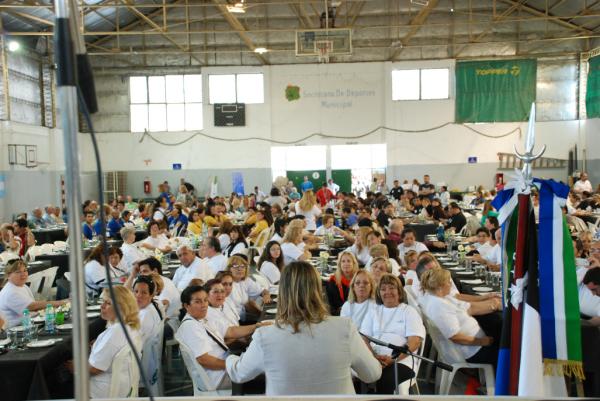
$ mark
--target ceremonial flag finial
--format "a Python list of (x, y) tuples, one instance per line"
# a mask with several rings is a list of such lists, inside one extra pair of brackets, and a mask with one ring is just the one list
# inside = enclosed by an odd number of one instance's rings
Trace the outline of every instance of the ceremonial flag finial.
[(540, 158), (544, 153), (546, 149), (546, 145), (542, 145), (542, 150), (536, 155), (533, 154), (535, 143), (535, 103), (532, 103), (531, 108), (529, 120), (528, 127), (527, 135), (525, 139), (525, 153), (523, 154), (519, 153), (515, 144), (514, 147), (515, 154), (518, 158), (524, 162), (523, 169), (523, 174), (526, 182), (532, 180), (532, 175), (531, 170), (533, 161)]

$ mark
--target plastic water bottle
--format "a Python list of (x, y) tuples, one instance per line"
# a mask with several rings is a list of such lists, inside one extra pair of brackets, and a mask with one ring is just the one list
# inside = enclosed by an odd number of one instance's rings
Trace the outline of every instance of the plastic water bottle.
[(440, 241), (444, 241), (444, 233), (445, 233), (443, 224), (441, 223), (440, 223), (437, 228), (437, 239)]
[(34, 328), (29, 310), (27, 308), (23, 310), (22, 325), (24, 327), (23, 334), (25, 342), (25, 343), (29, 343), (33, 338), (33, 332)]
[(45, 332), (48, 333), (54, 333), (55, 331), (55, 313), (54, 309), (51, 304), (47, 304), (45, 312)]

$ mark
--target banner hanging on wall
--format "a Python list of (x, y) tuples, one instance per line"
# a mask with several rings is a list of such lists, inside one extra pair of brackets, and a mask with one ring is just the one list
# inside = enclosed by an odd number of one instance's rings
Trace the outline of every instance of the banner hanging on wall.
[(586, 104), (586, 113), (588, 118), (595, 118), (600, 117), (600, 56), (599, 56), (588, 59), (589, 67), (587, 81)]
[(456, 123), (473, 122), (506, 122), (527, 121), (531, 104), (536, 99), (536, 72), (537, 64), (536, 60), (523, 59), (521, 60), (504, 60), (457, 62), (456, 67)]

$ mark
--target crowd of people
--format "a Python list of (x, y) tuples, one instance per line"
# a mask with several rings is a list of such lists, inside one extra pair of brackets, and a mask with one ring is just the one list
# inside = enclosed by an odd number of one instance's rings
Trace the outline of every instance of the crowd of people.
[[(109, 238), (122, 240), (122, 245), (105, 250), (97, 244), (85, 260), (85, 285), (89, 298), (102, 297), (102, 319), (115, 321), (114, 306), (105, 289), (107, 280), (122, 282), (115, 299), (140, 350), (156, 336), (160, 321), (169, 319), (168, 330), (207, 373), (213, 388), (228, 388), (234, 382), (256, 381), (262, 374), (266, 375), (266, 395), (323, 394), (350, 394), (359, 389), (389, 395), (395, 390), (394, 365), (397, 361), (399, 383), (413, 378), (418, 367), (410, 357), (393, 355), (391, 350), (360, 338), (359, 332), (417, 353), (424, 346), (427, 320), (452, 342), (467, 362), (497, 364), (500, 323), (494, 318), (502, 308), (500, 294), (472, 295), (460, 293), (447, 270), (442, 268), (435, 254), (447, 247), (443, 239), (417, 241), (417, 232), (405, 223), (407, 218), (433, 222), (447, 233), (461, 233), (471, 245), (468, 257), (492, 271), (501, 269), (501, 233), (496, 212), (490, 203), (496, 191), (480, 188), (467, 200), (453, 199), (446, 186), (436, 187), (425, 174), (422, 184), (401, 184), (397, 179), (386, 193), (367, 191), (365, 198), (341, 191), (333, 181), (324, 182), (317, 192), (306, 176), (299, 193), (291, 182), (281, 188), (273, 187), (267, 196), (257, 188), (247, 196), (233, 194), (200, 200), (183, 180), (175, 195), (166, 184), (160, 184), (160, 195), (151, 203), (134, 202), (131, 197), (118, 198), (103, 206), (88, 200), (82, 207), (82, 232), (85, 239), (93, 241), (103, 230)], [(600, 325), (600, 242), (590, 230), (597, 223), (600, 198), (583, 173), (574, 186), (565, 210), (574, 238), (581, 311), (594, 324)], [(4, 287), (0, 292), (0, 319), (10, 327), (19, 324), (24, 308), (34, 311), (43, 308), (47, 302), (36, 302), (27, 287), (27, 266), (20, 258), (6, 266)], [(110, 361), (126, 345), (121, 327), (109, 324), (93, 345), (89, 359), (95, 397), (106, 396), (111, 374)], [(25, 258), (32, 243), (29, 221), (21, 215), (13, 225), (2, 225), (2, 246)], [(312, 253), (328, 238), (337, 238), (345, 245), (337, 257), (335, 272), (324, 279), (310, 262)], [(175, 252), (180, 265), (170, 279), (166, 274), (161, 255)], [(33, 227), (39, 227), (52, 216), (57, 220), (56, 209), (48, 206), (46, 215), (34, 211)], [(277, 296), (277, 311), (273, 321), (259, 320), (265, 307)], [(135, 242), (136, 227), (146, 227), (148, 238)], [(98, 219), (99, 207), (103, 207), (108, 221)], [(234, 355), (234, 349), (245, 349), (241, 356)], [(476, 210), (474, 214), (465, 213), (463, 207)], [(192, 239), (202, 238), (196, 249)], [(260, 252), (254, 259), (252, 249)]]

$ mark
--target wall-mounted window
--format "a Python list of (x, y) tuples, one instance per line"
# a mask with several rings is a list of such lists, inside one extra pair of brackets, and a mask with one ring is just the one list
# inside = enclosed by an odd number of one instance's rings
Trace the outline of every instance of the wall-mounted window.
[(209, 75), (209, 100), (210, 104), (221, 103), (238, 103), (253, 104), (264, 103), (264, 79), (262, 73), (245, 73), (243, 74), (223, 74)]
[(438, 68), (434, 69), (414, 69), (392, 70), (392, 100), (422, 100), (445, 99), (449, 98), (449, 68)]
[(142, 132), (146, 130), (153, 132), (170, 131), (168, 132), (199, 130), (203, 128), (202, 105), (202, 75), (192, 75), (140, 76), (130, 77), (130, 128), (132, 132)]
[(287, 171), (321, 170), (325, 170), (327, 166), (327, 146), (323, 145), (315, 146), (291, 146), (271, 147), (271, 165), (273, 178), (280, 176), (286, 176)]

